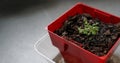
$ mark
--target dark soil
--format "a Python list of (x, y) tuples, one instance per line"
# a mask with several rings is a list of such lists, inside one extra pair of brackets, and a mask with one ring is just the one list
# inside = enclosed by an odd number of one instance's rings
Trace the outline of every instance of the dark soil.
[[(55, 33), (60, 36), (72, 42), (76, 43), (76, 44), (81, 46), (83, 48), (99, 56), (104, 56), (106, 53), (107, 55), (107, 53), (114, 44), (116, 41), (120, 36), (120, 23), (118, 24), (107, 24), (96, 18), (94, 18), (90, 15), (86, 13), (82, 13), (84, 14), (77, 14), (74, 16), (67, 17), (69, 18), (64, 22), (62, 27), (54, 31), (54, 33)], [(87, 31), (85, 29), (86, 26), (84, 18), (85, 20), (85, 17), (88, 25), (88, 28), (90, 27), (94, 27), (93, 29), (95, 30), (93, 31), (92, 29), (88, 29)], [(81, 32), (81, 29), (85, 30)], [(95, 27), (93, 25), (95, 24)], [(98, 28), (94, 29), (96, 27)], [(98, 23), (96, 24), (94, 23)]]

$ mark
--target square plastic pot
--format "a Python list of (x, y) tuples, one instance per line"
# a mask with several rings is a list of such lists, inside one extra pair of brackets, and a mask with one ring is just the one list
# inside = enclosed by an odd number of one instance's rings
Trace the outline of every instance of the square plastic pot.
[(69, 41), (61, 37), (54, 33), (53, 32), (57, 29), (58, 29), (62, 26), (64, 21), (70, 16), (73, 16), (78, 13), (80, 14), (84, 13), (88, 13), (88, 14), (92, 15), (93, 18), (98, 18), (102, 21), (106, 23), (112, 23), (114, 24), (120, 22), (120, 18), (111, 14), (104, 12), (95, 8), (89, 6), (82, 3), (78, 3), (66, 12), (64, 13), (53, 22), (49, 25), (48, 26), (48, 32), (49, 34), (53, 45), (57, 47), (60, 51), (62, 55), (67, 63), (106, 63), (106, 62), (112, 54), (116, 48), (119, 44), (120, 42), (120, 38), (119, 38), (108, 52), (106, 55), (102, 56), (98, 56), (86, 50), (72, 42)]

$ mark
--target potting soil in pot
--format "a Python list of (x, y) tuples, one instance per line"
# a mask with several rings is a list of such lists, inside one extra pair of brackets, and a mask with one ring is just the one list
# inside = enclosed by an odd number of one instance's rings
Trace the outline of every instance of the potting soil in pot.
[(98, 55), (99, 56), (104, 56), (106, 53), (107, 55), (107, 53), (114, 44), (116, 41), (120, 36), (120, 23), (118, 24), (111, 24), (105, 23), (100, 20), (96, 18), (94, 18), (90, 15), (86, 13), (82, 13), (84, 14), (77, 14), (74, 16), (69, 16), (67, 20), (63, 23), (62, 27), (54, 31), (54, 33), (55, 33), (60, 36), (68, 40), (77, 44), (78, 45), (82, 44), (82, 46), (81, 47), (93, 53), (94, 54)]

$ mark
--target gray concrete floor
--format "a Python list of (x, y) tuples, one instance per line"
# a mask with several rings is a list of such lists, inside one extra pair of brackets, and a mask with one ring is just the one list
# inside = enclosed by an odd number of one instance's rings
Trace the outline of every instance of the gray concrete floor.
[(38, 54), (37, 54), (33, 47), (36, 41), (46, 33), (44, 28), (51, 22), (59, 16), (65, 11), (75, 4), (75, 3), (79, 2), (83, 2), (87, 4), (96, 8), (98, 8), (115, 15), (120, 16), (120, 5), (119, 3), (120, 1), (114, 0), (98, 0), (75, 0), (63, 1), (61, 0), (57, 1), (53, 1), (49, 0), (47, 1), (42, 1), (42, 4), (40, 1), (38, 4), (34, 5), (28, 6), (22, 9), (19, 10), (21, 11), (17, 11), (13, 9), (11, 13), (8, 9), (8, 11), (9, 13), (2, 11), (4, 12), (0, 12), (0, 63), (48, 63)]

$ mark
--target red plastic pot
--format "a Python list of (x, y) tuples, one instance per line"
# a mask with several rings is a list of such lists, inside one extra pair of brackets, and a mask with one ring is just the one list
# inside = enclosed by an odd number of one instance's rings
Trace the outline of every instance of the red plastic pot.
[(52, 44), (57, 47), (60, 51), (64, 58), (67, 63), (106, 63), (106, 62), (114, 51), (119, 44), (120, 42), (120, 37), (108, 52), (106, 55), (102, 56), (98, 56), (86, 50), (72, 42), (69, 41), (61, 37), (54, 33), (53, 33), (55, 30), (60, 28), (65, 20), (70, 16), (72, 16), (76, 14), (77, 13), (87, 13), (91, 15), (95, 18), (99, 18), (102, 21), (106, 23), (112, 23), (114, 24), (120, 22), (120, 18), (116, 16), (110, 14), (94, 8), (86, 5), (82, 3), (78, 3), (70, 9), (57, 19), (49, 25), (48, 26), (48, 31), (52, 41)]

